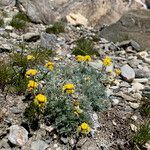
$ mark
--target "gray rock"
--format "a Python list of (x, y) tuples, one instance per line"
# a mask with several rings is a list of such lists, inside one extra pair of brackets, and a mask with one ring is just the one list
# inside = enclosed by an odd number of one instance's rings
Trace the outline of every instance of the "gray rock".
[(144, 89), (144, 85), (140, 83), (136, 82), (132, 84), (132, 90), (136, 92), (140, 91), (140, 90)]
[(132, 40), (131, 41), (131, 45), (136, 51), (140, 51), (141, 47), (140, 46), (136, 41)]
[(89, 62), (88, 64), (92, 67), (96, 69), (101, 70), (103, 66), (103, 62), (99, 60), (100, 61), (94, 62)]
[(37, 140), (31, 143), (31, 147), (30, 150), (46, 150), (48, 148), (48, 144), (41, 140)]
[(48, 49), (52, 49), (52, 50), (56, 49), (56, 44), (58, 41), (57, 40), (57, 36), (53, 34), (42, 33), (41, 36), (41, 46), (44, 48)]
[(28, 140), (28, 131), (24, 128), (21, 126), (16, 125), (12, 125), (10, 128), (10, 132), (8, 136), (8, 139), (12, 144), (20, 146), (26, 145), (25, 144)]
[(137, 78), (133, 80), (133, 82), (144, 83), (148, 83), (149, 79), (147, 78)]
[(140, 104), (141, 103), (135, 103), (129, 102), (130, 107), (134, 109), (135, 109), (139, 108)]
[(67, 144), (69, 142), (68, 138), (61, 137), (60, 140), (65, 144)]
[(27, 33), (23, 35), (22, 34), (22, 39), (23, 37), (24, 41), (29, 42), (35, 42), (40, 39), (40, 34), (38, 33), (33, 33), (29, 32), (31, 33)]
[(149, 70), (145, 71), (142, 69), (137, 69), (133, 70), (135, 71), (135, 77), (138, 78), (149, 78), (150, 76), (150, 71)]
[(121, 74), (124, 79), (129, 82), (133, 81), (135, 77), (135, 72), (134, 71), (130, 66), (126, 64), (126, 66), (125, 64), (122, 68), (121, 66)]
[(11, 107), (10, 110), (12, 113), (17, 114), (21, 113), (22, 111), (23, 110), (16, 108), (18, 107)]

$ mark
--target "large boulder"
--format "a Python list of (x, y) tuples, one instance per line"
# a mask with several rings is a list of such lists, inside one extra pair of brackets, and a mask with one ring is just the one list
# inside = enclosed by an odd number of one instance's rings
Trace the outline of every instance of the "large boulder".
[[(97, 25), (110, 24), (115, 22), (119, 19), (123, 12), (127, 11), (130, 8), (126, 7), (127, 5), (127, 1), (117, 0), (114, 1), (110, 0), (18, 0), (17, 4), (20, 9), (20, 10), (24, 11), (27, 15), (33, 22), (42, 23), (48, 24), (66, 17), (67, 15), (72, 14), (76, 17), (76, 13), (78, 17), (79, 16), (83, 16), (81, 17), (85, 19), (84, 20), (88, 19), (88, 24), (86, 23), (88, 25), (93, 26)], [(75, 18), (72, 17), (72, 19), (78, 20), (78, 18)]]
[(140, 44), (141, 48), (141, 50), (149, 50), (150, 46), (150, 27), (149, 29), (150, 21), (150, 10), (133, 10), (135, 11), (130, 11), (122, 16), (120, 20), (117, 22), (116, 23), (104, 28), (100, 33), (100, 35), (108, 40), (115, 42), (119, 41), (119, 42), (132, 39)]

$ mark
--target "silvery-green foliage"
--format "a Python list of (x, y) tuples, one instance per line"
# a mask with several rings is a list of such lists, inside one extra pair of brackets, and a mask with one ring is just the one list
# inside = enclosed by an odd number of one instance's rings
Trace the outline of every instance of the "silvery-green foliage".
[[(67, 66), (64, 62), (64, 64), (56, 64), (54, 70), (48, 73), (45, 79), (44, 80), (46, 84), (44, 88), (46, 92), (45, 92), (48, 98), (48, 102), (44, 115), (48, 123), (54, 125), (61, 135), (62, 134), (66, 134), (66, 135), (75, 133), (77, 128), (81, 123), (85, 122), (92, 126), (92, 121), (90, 117), (90, 112), (93, 111), (101, 111), (108, 107), (109, 101), (106, 96), (105, 89), (101, 82), (102, 76), (103, 75), (99, 72), (90, 67), (85, 64), (72, 63), (70, 62)], [(71, 96), (66, 93), (63, 93), (62, 88), (65, 83), (73, 83), (75, 86), (75, 93)], [(84, 113), (80, 113), (78, 117), (74, 112), (75, 111), (73, 103), (74, 100), (78, 100), (80, 104), (80, 109), (82, 109)]]

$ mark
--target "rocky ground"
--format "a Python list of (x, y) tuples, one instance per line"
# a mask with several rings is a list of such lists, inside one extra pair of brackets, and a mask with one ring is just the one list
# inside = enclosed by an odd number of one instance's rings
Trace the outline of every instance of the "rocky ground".
[[(94, 45), (95, 49), (99, 52), (101, 59), (105, 56), (110, 56), (113, 61), (113, 67), (121, 69), (121, 76), (117, 77), (113, 83), (107, 86), (107, 94), (111, 101), (111, 105), (109, 109), (104, 112), (99, 112), (95, 116), (98, 127), (94, 136), (81, 139), (74, 148), (75, 143), (74, 139), (68, 138), (61, 138), (59, 142), (56, 134), (49, 136), (52, 130), (52, 128), (43, 124), (40, 125), (40, 129), (37, 131), (33, 131), (29, 132), (27, 124), (22, 121), (23, 113), (28, 103), (23, 102), (24, 96), (20, 96), (11, 94), (6, 95), (1, 92), (0, 97), (0, 140), (0, 150), (20, 150), (18, 149), (26, 150), (67, 150), (71, 149), (92, 150), (127, 150), (140, 149), (131, 143), (132, 136), (136, 133), (139, 126), (141, 124), (148, 119), (141, 115), (140, 110), (144, 97), (150, 97), (150, 52), (148, 46), (145, 50), (140, 44), (133, 40), (129, 39), (116, 42), (109, 41), (101, 37), (101, 33), (100, 29), (91, 28), (87, 28), (83, 26), (74, 26), (70, 24), (66, 24), (65, 29), (66, 33), (61, 33), (57, 35), (44, 33), (47, 25), (40, 24), (28, 23), (27, 29), (23, 31), (16, 30), (8, 24), (12, 17), (18, 10), (14, 7), (5, 11), (9, 13), (9, 17), (5, 19), (6, 25), (2, 28), (0, 28), (0, 57), (7, 61), (7, 56), (13, 49), (19, 51), (19, 47), (17, 45), (21, 42), (25, 42), (29, 48), (33, 48), (39, 45), (46, 48), (50, 48), (58, 54), (53, 59), (57, 62), (60, 57), (70, 59), (71, 57), (71, 50), (75, 45), (75, 40), (80, 37), (97, 38)], [(102, 64), (96, 56), (89, 65), (97, 69), (101, 68)], [(145, 143), (142, 148), (150, 150), (150, 143)], [(107, 68), (111, 70), (113, 68)]]

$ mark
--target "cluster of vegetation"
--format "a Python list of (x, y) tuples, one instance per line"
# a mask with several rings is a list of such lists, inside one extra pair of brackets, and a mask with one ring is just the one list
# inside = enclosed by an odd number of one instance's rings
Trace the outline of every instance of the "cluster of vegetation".
[(4, 25), (4, 21), (1, 17), (0, 19), (0, 27), (3, 27)]
[(48, 34), (52, 33), (55, 34), (64, 33), (65, 31), (65, 27), (63, 22), (56, 22), (50, 27), (46, 28), (46, 33), (50, 33)]
[[(41, 65), (36, 68), (36, 70), (29, 70), (29, 76), (32, 80), (32, 88), (28, 85), (32, 90), (27, 89), (33, 95), (34, 99), (32, 103), (26, 109), (24, 114), (25, 116), (31, 124), (37, 120), (42, 117), (49, 125), (53, 125), (59, 134), (64, 135), (69, 135), (77, 133), (83, 133), (87, 134), (90, 133), (92, 126), (92, 120), (90, 114), (91, 111), (101, 111), (106, 109), (109, 105), (109, 101), (106, 96), (105, 89), (101, 82), (102, 74), (87, 65), (87, 61), (91, 60), (91, 57), (87, 55), (88, 56), (81, 56), (79, 57), (84, 57), (84, 61), (82, 58), (83, 63), (80, 58), (80, 61), (78, 55), (77, 61), (82, 63), (77, 63), (61, 64), (55, 64), (52, 62), (47, 63), (43, 66)], [(32, 75), (36, 75), (33, 77)]]
[(27, 24), (29, 20), (27, 16), (21, 12), (18, 12), (12, 19), (10, 23), (10, 25), (16, 29), (25, 29), (27, 26)]
[(77, 56), (78, 55), (95, 55), (99, 56), (99, 54), (97, 50), (95, 49), (94, 48), (94, 44), (93, 40), (86, 38), (82, 38), (84, 37), (80, 38), (76, 41), (76, 45), (75, 48), (72, 49), (72, 54)]
[[(21, 44), (19, 48), (23, 49), (19, 52), (14, 52), (10, 54), (10, 61), (5, 64), (3, 60), (0, 64), (0, 76), (1, 88), (3, 91), (15, 89), (16, 92), (26, 94), (26, 100), (32, 101), (31, 102), (24, 112), (24, 115), (31, 127), (36, 127), (33, 124), (37, 126), (39, 121), (44, 120), (46, 124), (54, 126), (57, 132), (62, 135), (71, 135), (76, 133), (77, 135), (84, 134), (90, 134), (93, 125), (93, 121), (91, 117), (91, 111), (101, 111), (106, 109), (109, 105), (109, 100), (108, 100), (105, 92), (105, 88), (102, 82), (105, 75), (104, 69), (101, 73), (88, 65), (88, 62), (92, 60), (91, 55), (76, 55), (76, 62), (71, 61), (62, 63), (56, 63), (50, 61), (51, 51), (38, 48), (37, 49), (28, 51), (28, 55), (25, 51), (27, 49), (25, 45)], [(103, 61), (104, 67), (109, 66), (112, 64), (110, 57), (106, 57)]]
[[(47, 59), (48, 58), (52, 55), (52, 51), (50, 50), (45, 50), (38, 47), (38, 48), (31, 50), (32, 51), (28, 54), (28, 58), (27, 55), (26, 53), (25, 55), (25, 46), (24, 44), (20, 44), (21, 51), (19, 52), (15, 52), (14, 50), (11, 54), (10, 52), (9, 59), (11, 59), (7, 62), (3, 60), (0, 61), (0, 83), (1, 83), (0, 87), (2, 90), (3, 91), (15, 92), (19, 93), (23, 93), (25, 92), (28, 81), (25, 76), (25, 74), (28, 68), (31, 67), (32, 67), (38, 64), (42, 64), (43, 63), (43, 59)], [(31, 58), (33, 57), (34, 59)]]
[(149, 97), (143, 97), (142, 102), (142, 106), (141, 104), (140, 111), (141, 115), (145, 118), (146, 122), (145, 120), (144, 122), (139, 128), (137, 132), (133, 137), (133, 139), (134, 143), (138, 145), (138, 147), (140, 147), (142, 149), (145, 143), (149, 141), (150, 141), (150, 118), (149, 120), (150, 116), (150, 101)]
[(150, 141), (150, 120), (148, 121), (147, 121), (142, 125), (140, 127), (135, 135), (134, 134), (133, 140), (139, 147), (143, 148), (144, 144), (149, 141)]

